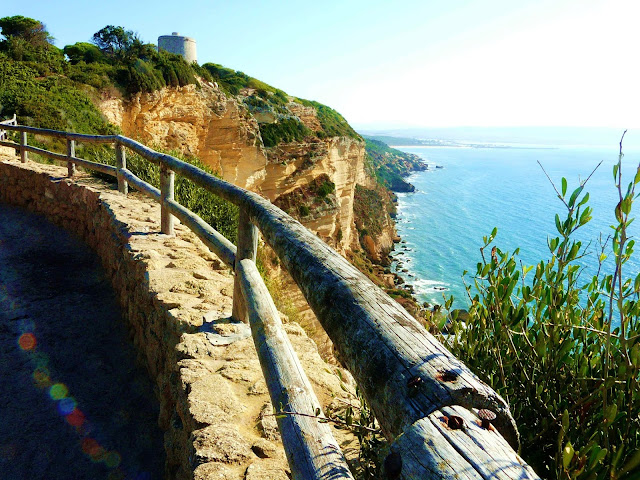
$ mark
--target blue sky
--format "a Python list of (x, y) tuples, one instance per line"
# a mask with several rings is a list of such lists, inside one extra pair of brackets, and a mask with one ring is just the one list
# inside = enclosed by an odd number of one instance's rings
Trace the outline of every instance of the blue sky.
[(347, 1), (244, 1), (198, 0), (177, 2), (112, 0), (104, 2), (32, 0), (27, 2), (5, 2), (0, 15), (26, 15), (44, 22), (59, 46), (91, 39), (92, 34), (107, 24), (120, 25), (137, 32), (146, 42), (157, 43), (157, 36), (177, 31), (197, 40), (199, 63), (212, 62), (240, 70), (299, 97), (317, 100), (336, 108), (356, 127), (557, 125), (576, 126), (640, 127), (640, 71), (638, 61), (640, 2), (633, 0), (567, 0), (507, 1), (499, 0)]

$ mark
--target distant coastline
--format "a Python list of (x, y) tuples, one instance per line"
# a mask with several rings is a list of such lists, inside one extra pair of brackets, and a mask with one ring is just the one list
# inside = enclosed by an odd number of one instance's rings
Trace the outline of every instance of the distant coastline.
[[(547, 147), (552, 146), (589, 148), (593, 147), (602, 148), (612, 148), (619, 143), (622, 134), (625, 128), (598, 127), (443, 127), (439, 128), (431, 127), (403, 127), (373, 128), (371, 126), (359, 128), (356, 124), (356, 129), (362, 134), (378, 139), (390, 145), (417, 146), (425, 144), (447, 146), (458, 146), (456, 144), (475, 145), (479, 148), (493, 148), (503, 146), (508, 146), (512, 148)], [(627, 131), (625, 138), (625, 149), (630, 150), (640, 149), (640, 129), (632, 128)]]
[(528, 146), (509, 145), (487, 144), (470, 144), (451, 142), (439, 142), (441, 143), (409, 144), (411, 145), (399, 144), (389, 144), (390, 147), (395, 148), (441, 148), (445, 147), (454, 148), (471, 148), (500, 149), (516, 149), (539, 150), (545, 150), (556, 149), (559, 147), (551, 146)]

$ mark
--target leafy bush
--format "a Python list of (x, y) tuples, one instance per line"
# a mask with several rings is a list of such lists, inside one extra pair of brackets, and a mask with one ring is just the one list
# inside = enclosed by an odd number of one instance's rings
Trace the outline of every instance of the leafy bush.
[(27, 65), (7, 59), (4, 54), (0, 53), (0, 116), (5, 117), (17, 114), (19, 123), (44, 128), (96, 134), (111, 134), (116, 132), (117, 128), (109, 124), (87, 95), (70, 80), (59, 76), (50, 76), (43, 78), (39, 78), (37, 72)]
[(75, 64), (71, 64), (67, 66), (67, 77), (74, 82), (87, 85), (99, 90), (106, 88), (113, 85), (113, 79), (116, 75), (116, 68), (112, 65), (104, 63), (87, 63), (81, 61)]
[(263, 142), (266, 147), (272, 147), (284, 142), (291, 142), (304, 140), (305, 137), (313, 135), (312, 131), (299, 121), (293, 118), (286, 119), (283, 119), (275, 123), (269, 124), (260, 124), (260, 131), (262, 136)]
[(102, 51), (94, 44), (82, 42), (78, 42), (73, 45), (68, 45), (64, 47), (63, 52), (69, 58), (69, 62), (74, 65), (80, 62), (89, 63), (105, 61)]
[(289, 101), (286, 93), (240, 71), (235, 71), (218, 64), (210, 63), (205, 63), (203, 66), (210, 74), (214, 81), (216, 81), (223, 90), (231, 95), (235, 95), (239, 94), (241, 89), (246, 88), (252, 88), (257, 90), (258, 95), (272, 103), (279, 105), (285, 105)]
[[(180, 175), (176, 175), (174, 187), (175, 200), (195, 213), (228, 239), (235, 244), (237, 240), (238, 209), (235, 205), (213, 194)], [(127, 168), (140, 178), (160, 189), (160, 169), (158, 165), (152, 163), (131, 151), (127, 149)], [(115, 153), (111, 150), (97, 150), (94, 156), (95, 161), (108, 164), (115, 165)], [(213, 173), (211, 169), (195, 158), (185, 158), (178, 151), (164, 152), (192, 164), (209, 173)], [(115, 178), (108, 176), (109, 181), (114, 181)], [(99, 178), (105, 178), (101, 174)]]
[(328, 180), (326, 181), (325, 181), (318, 187), (317, 191), (317, 195), (322, 198), (323, 198), (332, 193), (335, 191), (335, 184)]
[(318, 132), (320, 137), (330, 137), (341, 136), (361, 139), (360, 135), (358, 134), (338, 112), (331, 108), (318, 102), (300, 99), (296, 99), (296, 101), (306, 106), (310, 106), (315, 108), (317, 112), (318, 120), (323, 128), (323, 132)]
[(309, 215), (310, 213), (310, 208), (306, 205), (303, 204), (299, 206), (299, 214), (301, 217), (305, 217)]
[(620, 201), (615, 211), (616, 223), (612, 240), (613, 273), (602, 273), (605, 247), (599, 252), (599, 274), (588, 280), (581, 279), (581, 268), (577, 261), (587, 254), (587, 247), (574, 238), (575, 232), (591, 220), (591, 214), (584, 182), (571, 193), (567, 194), (567, 181), (563, 178), (558, 194), (566, 211), (564, 219), (556, 215), (557, 236), (548, 240), (550, 259), (531, 266), (522, 266), (517, 251), (509, 254), (492, 244), (496, 236), (496, 228), (484, 241), (474, 281), (476, 293), (471, 297), (470, 322), (454, 321), (454, 334), (447, 340), (454, 351), (509, 402), (520, 430), (525, 458), (544, 478), (638, 478), (640, 460), (640, 272), (628, 272), (626, 264), (633, 252), (635, 242), (626, 236), (636, 187), (640, 181), (640, 168), (626, 190), (621, 186), (622, 151), (613, 169)]

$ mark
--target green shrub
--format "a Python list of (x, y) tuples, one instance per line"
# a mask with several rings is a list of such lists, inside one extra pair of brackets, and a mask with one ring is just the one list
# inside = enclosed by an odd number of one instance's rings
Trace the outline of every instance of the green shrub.
[(329, 180), (325, 181), (318, 187), (317, 191), (317, 195), (322, 198), (324, 198), (335, 191), (335, 184)]
[(563, 178), (558, 194), (566, 211), (564, 218), (556, 215), (557, 236), (548, 240), (550, 259), (531, 266), (521, 266), (517, 250), (512, 254), (492, 245), (498, 230), (485, 237), (474, 281), (476, 294), (471, 295), (470, 322), (454, 322), (454, 334), (447, 340), (455, 353), (460, 357), (509, 402), (521, 434), (523, 455), (542, 477), (553, 478), (638, 478), (640, 461), (640, 272), (630, 272), (626, 265), (633, 252), (634, 242), (627, 235), (635, 189), (640, 180), (640, 168), (626, 190), (621, 185), (621, 153), (613, 172), (620, 200), (615, 212), (617, 221), (612, 240), (613, 272), (604, 273), (605, 247), (599, 253), (600, 274), (590, 279), (582, 278), (578, 260), (587, 254), (587, 246), (574, 239), (575, 232), (591, 220), (591, 214), (584, 182), (571, 193), (567, 194), (567, 181)]
[(71, 80), (60, 76), (48, 76), (41, 79), (35, 70), (24, 63), (10, 60), (1, 52), (0, 55), (0, 116), (7, 117), (17, 113), (19, 123), (36, 127), (96, 134), (111, 134), (117, 132), (117, 128), (109, 124), (101, 113), (94, 105), (87, 94), (76, 86)]
[(69, 62), (73, 65), (83, 62), (87, 64), (95, 62), (104, 62), (105, 60), (104, 56), (100, 49), (94, 44), (83, 42), (78, 42), (74, 44), (65, 46), (63, 50), (65, 55), (69, 58)]
[[(206, 222), (235, 244), (237, 239), (238, 208), (231, 203), (198, 186), (191, 181), (176, 174), (174, 188), (175, 200), (198, 215)], [(150, 162), (128, 149), (126, 153), (127, 168), (138, 177), (156, 187), (160, 189), (160, 170), (159, 166)], [(93, 160), (115, 166), (115, 154), (112, 149), (108, 150), (103, 150), (96, 151)], [(185, 158), (177, 151), (164, 152), (191, 164), (209, 173), (213, 173), (211, 169), (195, 158)], [(116, 180), (110, 176), (106, 178), (110, 181)], [(106, 177), (102, 175), (96, 175), (102, 178)]]
[(211, 63), (203, 63), (203, 68), (207, 70), (213, 78), (223, 90), (232, 95), (237, 95), (242, 88), (247, 88), (251, 79), (252, 78), (242, 72), (233, 70), (222, 66), (222, 65)]
[(262, 136), (263, 142), (266, 147), (272, 147), (284, 142), (285, 143), (304, 140), (305, 137), (313, 135), (312, 131), (299, 121), (293, 118), (287, 118), (271, 124), (260, 124), (260, 131)]
[(318, 119), (323, 129), (322, 133), (318, 132), (320, 138), (340, 136), (361, 139), (360, 135), (358, 134), (338, 112), (331, 108), (318, 102), (300, 99), (295, 99), (300, 103), (306, 106), (310, 106), (316, 108)]
[(256, 89), (258, 95), (269, 102), (275, 105), (285, 105), (289, 101), (286, 93), (240, 71), (236, 71), (218, 64), (212, 63), (205, 63), (202, 67), (208, 71), (211, 76), (226, 93), (233, 95), (237, 95), (241, 89), (248, 88)]
[(309, 215), (310, 213), (310, 208), (306, 205), (303, 204), (299, 206), (298, 210), (301, 217), (305, 217)]
[(75, 64), (68, 65), (67, 70), (67, 77), (71, 80), (80, 84), (90, 85), (98, 90), (100, 90), (109, 86), (113, 85), (113, 79), (116, 74), (116, 68), (112, 65), (104, 63), (85, 63), (83, 60)]

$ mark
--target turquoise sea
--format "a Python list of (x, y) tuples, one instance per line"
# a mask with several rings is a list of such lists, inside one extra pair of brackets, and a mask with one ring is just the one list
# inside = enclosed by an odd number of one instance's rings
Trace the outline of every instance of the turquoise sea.
[[(593, 220), (580, 231), (579, 238), (586, 242), (592, 241), (592, 254), (582, 259), (585, 283), (596, 271), (598, 241), (601, 231), (605, 237), (611, 233), (618, 196), (613, 179), (612, 169), (618, 158), (616, 144), (609, 148), (568, 146), (518, 146), (510, 148), (419, 147), (394, 147), (403, 151), (420, 155), (431, 168), (427, 171), (415, 173), (407, 179), (416, 187), (416, 192), (399, 194), (397, 228), (404, 242), (395, 246), (393, 269), (409, 271), (401, 274), (409, 284), (413, 285), (418, 298), (429, 303), (443, 303), (443, 295), (455, 297), (454, 307), (465, 308), (468, 304), (462, 278), (463, 270), (469, 271), (468, 281), (472, 281), (480, 255), (481, 239), (497, 227), (496, 245), (503, 250), (511, 251), (520, 246), (520, 257), (526, 266), (550, 257), (546, 239), (556, 235), (554, 216), (558, 212), (563, 220), (566, 211), (539, 165), (538, 160), (560, 189), (561, 177), (567, 177), (570, 192), (602, 161), (601, 165), (588, 182), (586, 189), (590, 194), (589, 205), (594, 209)], [(632, 180), (640, 159), (640, 150), (624, 151), (623, 188)], [(635, 256), (627, 263), (625, 277), (635, 276), (640, 270), (640, 244), (637, 244)], [(630, 234), (640, 238), (640, 218), (631, 225)], [(631, 212), (640, 217), (640, 198)]]

